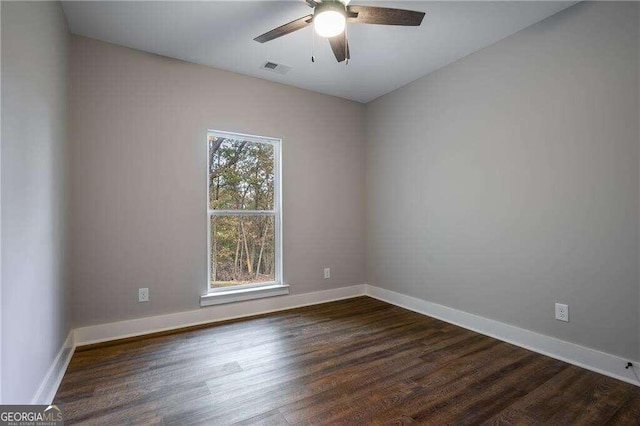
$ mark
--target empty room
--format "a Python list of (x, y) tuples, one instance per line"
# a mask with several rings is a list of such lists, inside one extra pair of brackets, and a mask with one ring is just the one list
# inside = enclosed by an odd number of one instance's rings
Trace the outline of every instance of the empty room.
[(248, 1), (93, 1), (1, 1), (0, 290), (0, 425), (98, 425), (370, 425), (395, 424), (640, 425), (640, 1), (387, 1), (333, 0)]

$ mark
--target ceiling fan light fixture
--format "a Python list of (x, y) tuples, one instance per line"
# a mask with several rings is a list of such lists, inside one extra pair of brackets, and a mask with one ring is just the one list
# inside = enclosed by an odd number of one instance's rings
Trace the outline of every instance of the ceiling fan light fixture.
[[(350, 0), (305, 0), (308, 6), (314, 9), (314, 13), (304, 16), (273, 29), (255, 38), (255, 42), (264, 43), (313, 25), (317, 34), (327, 39), (336, 59), (339, 63), (350, 59), (350, 51), (346, 31), (346, 20), (355, 23), (404, 26), (420, 26), (426, 12), (371, 6), (347, 6)], [(312, 63), (315, 58), (312, 54)]]
[[(327, 38), (336, 36), (340, 34), (344, 31), (346, 23), (346, 14), (343, 5), (334, 5), (330, 3), (322, 3), (317, 9), (313, 20), (314, 28), (317, 34)], [(328, 6), (321, 7), (326, 4)]]

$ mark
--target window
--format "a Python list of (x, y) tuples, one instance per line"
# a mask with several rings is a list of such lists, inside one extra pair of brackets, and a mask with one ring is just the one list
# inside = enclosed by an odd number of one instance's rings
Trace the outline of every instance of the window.
[(276, 139), (215, 131), (208, 131), (208, 198), (209, 272), (208, 287), (209, 295), (220, 293), (228, 294), (238, 290), (244, 295), (251, 289), (258, 291), (282, 287), (281, 272), (281, 222), (280, 199), (280, 140)]

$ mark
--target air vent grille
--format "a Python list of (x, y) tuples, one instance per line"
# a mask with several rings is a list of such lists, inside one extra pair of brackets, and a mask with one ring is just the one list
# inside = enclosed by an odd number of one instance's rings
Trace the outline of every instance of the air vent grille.
[(267, 61), (261, 66), (261, 70), (262, 69), (273, 72), (283, 75), (287, 73), (291, 70), (291, 67), (273, 62), (269, 61)]

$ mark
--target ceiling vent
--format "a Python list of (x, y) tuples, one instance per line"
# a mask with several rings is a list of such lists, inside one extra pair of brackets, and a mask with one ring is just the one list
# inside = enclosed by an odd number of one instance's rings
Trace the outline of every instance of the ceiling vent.
[(285, 65), (279, 64), (272, 62), (268, 61), (262, 65), (261, 68), (262, 69), (273, 72), (283, 75), (287, 73), (291, 70), (291, 67)]

